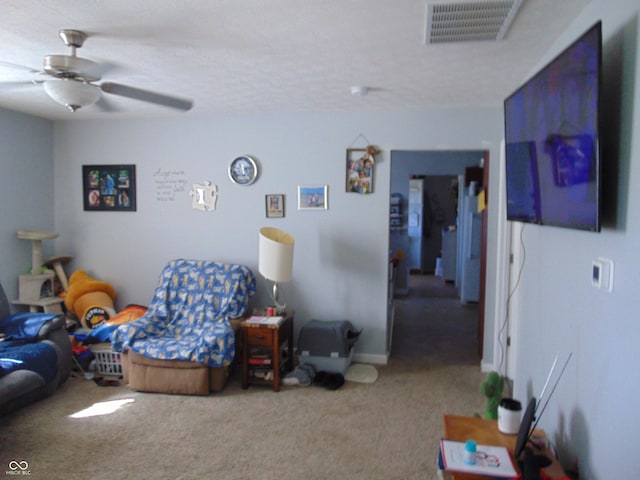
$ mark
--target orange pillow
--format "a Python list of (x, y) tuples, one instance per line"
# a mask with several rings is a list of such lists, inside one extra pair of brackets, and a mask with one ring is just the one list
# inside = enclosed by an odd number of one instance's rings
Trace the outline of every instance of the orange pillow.
[(119, 325), (131, 322), (132, 321), (143, 316), (149, 308), (139, 305), (133, 304), (129, 305), (106, 321), (105, 320), (105, 324), (110, 325)]

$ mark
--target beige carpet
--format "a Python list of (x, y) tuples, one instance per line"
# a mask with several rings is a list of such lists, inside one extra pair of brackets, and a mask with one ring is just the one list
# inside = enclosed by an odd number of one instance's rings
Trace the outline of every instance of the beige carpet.
[[(386, 366), (377, 366), (378, 378), (372, 383), (347, 382), (339, 390), (331, 391), (318, 387), (285, 387), (277, 394), (267, 387), (253, 386), (246, 390), (240, 388), (239, 368), (235, 370), (224, 392), (206, 397), (191, 397), (136, 393), (124, 387), (99, 387), (90, 381), (71, 379), (52, 397), (0, 418), (0, 476), (7, 475), (9, 462), (27, 462), (33, 479), (61, 480), (76, 479), (89, 480), (145, 479), (176, 480), (199, 479), (240, 480), (337, 479), (398, 480), (434, 478), (438, 441), (443, 434), (443, 413), (471, 415), (484, 409), (478, 386), (484, 378), (475, 359), (474, 317), (453, 298), (434, 302), (423, 298), (399, 300), (391, 362)], [(124, 403), (113, 413), (75, 418), (71, 416), (97, 403), (118, 401)]]
[[(379, 368), (379, 378), (372, 384), (348, 382), (339, 390), (331, 391), (318, 387), (285, 387), (277, 394), (259, 385), (242, 391), (237, 373), (223, 393), (206, 397), (191, 397), (136, 393), (122, 387), (97, 387), (94, 382), (72, 379), (52, 397), (0, 419), (0, 474), (11, 461), (28, 461), (31, 478), (42, 479), (279, 479), (429, 479), (434, 474), (438, 440), (442, 434), (442, 417), (444, 413), (472, 414), (482, 409), (482, 398), (477, 392), (482, 376), (478, 368), (467, 366), (414, 367), (393, 362), (388, 366)], [(133, 399), (111, 414), (76, 419), (72, 415), (97, 403), (122, 399)]]

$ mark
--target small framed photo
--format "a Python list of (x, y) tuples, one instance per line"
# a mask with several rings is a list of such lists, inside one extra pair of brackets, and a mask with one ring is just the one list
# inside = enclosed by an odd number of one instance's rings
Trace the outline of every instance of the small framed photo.
[(83, 203), (85, 211), (136, 211), (136, 190), (135, 165), (82, 165), (83, 183)]
[(285, 215), (284, 194), (266, 194), (265, 198), (266, 218), (283, 218)]
[(298, 186), (298, 210), (328, 210), (328, 185), (323, 185), (321, 186)]

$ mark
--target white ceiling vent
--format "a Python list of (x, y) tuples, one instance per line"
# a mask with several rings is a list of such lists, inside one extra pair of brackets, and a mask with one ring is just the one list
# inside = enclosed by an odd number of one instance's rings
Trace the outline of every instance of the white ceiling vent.
[(509, 1), (489, 1), (467, 2), (432, 4), (427, 4), (426, 44), (449, 43), (473, 41), (494, 41), (503, 39), (524, 0), (511, 0)]

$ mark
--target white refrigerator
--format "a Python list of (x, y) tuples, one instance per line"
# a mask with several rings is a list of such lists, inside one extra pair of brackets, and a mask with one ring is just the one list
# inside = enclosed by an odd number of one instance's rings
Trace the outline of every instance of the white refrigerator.
[(425, 205), (424, 196), (425, 194), (424, 179), (410, 179), (409, 188), (408, 213), (408, 234), (410, 247), (409, 254), (409, 269), (423, 270), (422, 259), (424, 226), (424, 211)]
[(460, 300), (462, 304), (475, 303), (479, 302), (480, 284), (480, 264), (481, 246), (482, 214), (478, 212), (478, 197), (474, 195), (469, 195), (467, 190), (462, 196), (462, 200), (459, 211), (458, 257)]

